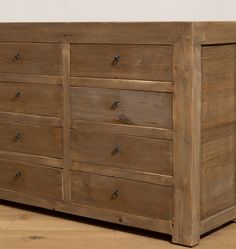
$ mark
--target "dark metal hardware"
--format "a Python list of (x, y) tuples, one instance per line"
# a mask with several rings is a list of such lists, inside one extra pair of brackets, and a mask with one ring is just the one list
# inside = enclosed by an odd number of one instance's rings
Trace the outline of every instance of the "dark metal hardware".
[(117, 199), (115, 198), (119, 198), (118, 197), (120, 193), (121, 192), (117, 189), (115, 189), (112, 194), (111, 197), (112, 200)]
[(117, 65), (120, 61), (120, 56), (118, 55), (116, 55), (113, 60), (112, 63), (112, 65)]
[(118, 101), (114, 101), (111, 107), (112, 110), (116, 109), (120, 104), (120, 102)]
[(121, 146), (120, 145), (116, 145), (112, 152), (112, 155), (115, 155), (119, 153), (121, 149)]
[(20, 140), (22, 137), (22, 135), (19, 131), (15, 136), (13, 140), (16, 142)]
[(21, 178), (22, 174), (21, 172), (17, 172), (15, 175), (15, 180), (19, 180)]
[(13, 100), (18, 101), (16, 100), (20, 99), (21, 95), (21, 93), (19, 92), (17, 92), (14, 97)]
[(16, 53), (12, 60), (13, 63), (15, 63), (21, 60), (22, 58), (21, 54), (20, 53)]

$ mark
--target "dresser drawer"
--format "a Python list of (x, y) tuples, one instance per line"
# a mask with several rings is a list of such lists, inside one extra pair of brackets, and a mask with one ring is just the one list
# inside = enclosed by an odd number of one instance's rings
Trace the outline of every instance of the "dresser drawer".
[(72, 172), (71, 175), (71, 196), (72, 202), (84, 205), (92, 206), (100, 208), (123, 212), (141, 216), (151, 217), (164, 220), (170, 220), (172, 212), (172, 188), (158, 185), (115, 178), (84, 173)]
[(140, 137), (122, 135), (112, 134), (97, 134), (86, 132), (82, 132), (72, 129), (71, 132), (71, 155), (73, 160), (85, 163), (90, 163), (98, 165), (102, 165), (138, 171), (156, 173), (168, 175), (172, 175), (172, 141)]
[(62, 92), (61, 86), (45, 85), (34, 84), (12, 83), (0, 83), (0, 111), (7, 112), (30, 114), (46, 116), (50, 116), (61, 117), (62, 115)]
[(62, 46), (54, 44), (34, 43), (0, 43), (0, 73), (20, 73), (25, 74), (48, 75), (62, 75)]
[(73, 87), (71, 90), (71, 108), (72, 118), (82, 120), (124, 124), (156, 127), (165, 128), (172, 128), (172, 94), (170, 93), (147, 92), (123, 90), (103, 89), (97, 88)]
[(8, 161), (0, 160), (0, 188), (15, 191), (37, 196), (47, 198), (58, 199), (62, 199), (62, 174), (61, 170), (48, 168), (48, 167), (39, 166)]
[(172, 81), (172, 75), (173, 67), (172, 63), (173, 59), (173, 52), (171, 46), (145, 45), (93, 45), (75, 44), (71, 46), (71, 75), (74, 76), (108, 78), (132, 79), (149, 80)]
[(4, 150), (9, 151), (26, 153), (61, 158), (62, 156), (62, 128), (44, 126), (38, 125), (22, 124), (15, 122), (0, 122), (0, 150)]

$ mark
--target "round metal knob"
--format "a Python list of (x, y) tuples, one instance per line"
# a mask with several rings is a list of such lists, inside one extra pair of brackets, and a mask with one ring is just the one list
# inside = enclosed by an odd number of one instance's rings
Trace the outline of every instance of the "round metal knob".
[(117, 109), (115, 108), (119, 107), (120, 103), (119, 101), (114, 101), (111, 107), (112, 110)]
[(112, 194), (111, 197), (112, 200), (117, 199), (119, 197), (120, 191), (117, 189), (115, 189)]
[(14, 137), (13, 139), (15, 142), (19, 141), (22, 137), (22, 135), (19, 131)]
[(15, 63), (21, 60), (22, 58), (21, 54), (20, 53), (16, 53), (12, 60), (13, 63)]
[(121, 149), (121, 146), (120, 145), (116, 145), (112, 152), (112, 155), (115, 155), (119, 153)]
[(19, 180), (21, 178), (22, 174), (21, 172), (17, 172), (15, 175), (15, 180)]
[(13, 99), (14, 100), (16, 101), (20, 99), (21, 95), (21, 92), (17, 92), (14, 96)]
[(120, 61), (120, 56), (118, 55), (116, 55), (113, 60), (112, 63), (112, 65), (117, 65)]

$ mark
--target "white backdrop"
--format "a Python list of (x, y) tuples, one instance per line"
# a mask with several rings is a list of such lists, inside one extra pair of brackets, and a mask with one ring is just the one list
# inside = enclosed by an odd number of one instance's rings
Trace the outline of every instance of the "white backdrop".
[(0, 0), (0, 22), (55, 22), (59, 21), (64, 22), (75, 21), (189, 21), (189, 20), (193, 21), (234, 20), (236, 21), (236, 0)]

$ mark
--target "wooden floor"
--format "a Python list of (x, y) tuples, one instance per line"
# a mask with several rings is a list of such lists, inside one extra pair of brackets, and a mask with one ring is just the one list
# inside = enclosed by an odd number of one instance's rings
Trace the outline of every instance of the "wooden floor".
[[(0, 249), (135, 249), (175, 249), (184, 248), (170, 243), (170, 236), (163, 235), (137, 229), (120, 226), (65, 214), (55, 214), (54, 212), (27, 206), (0, 201)], [(200, 246), (195, 247), (199, 249), (231, 249), (236, 248), (236, 223), (231, 222), (225, 226), (202, 238)]]

